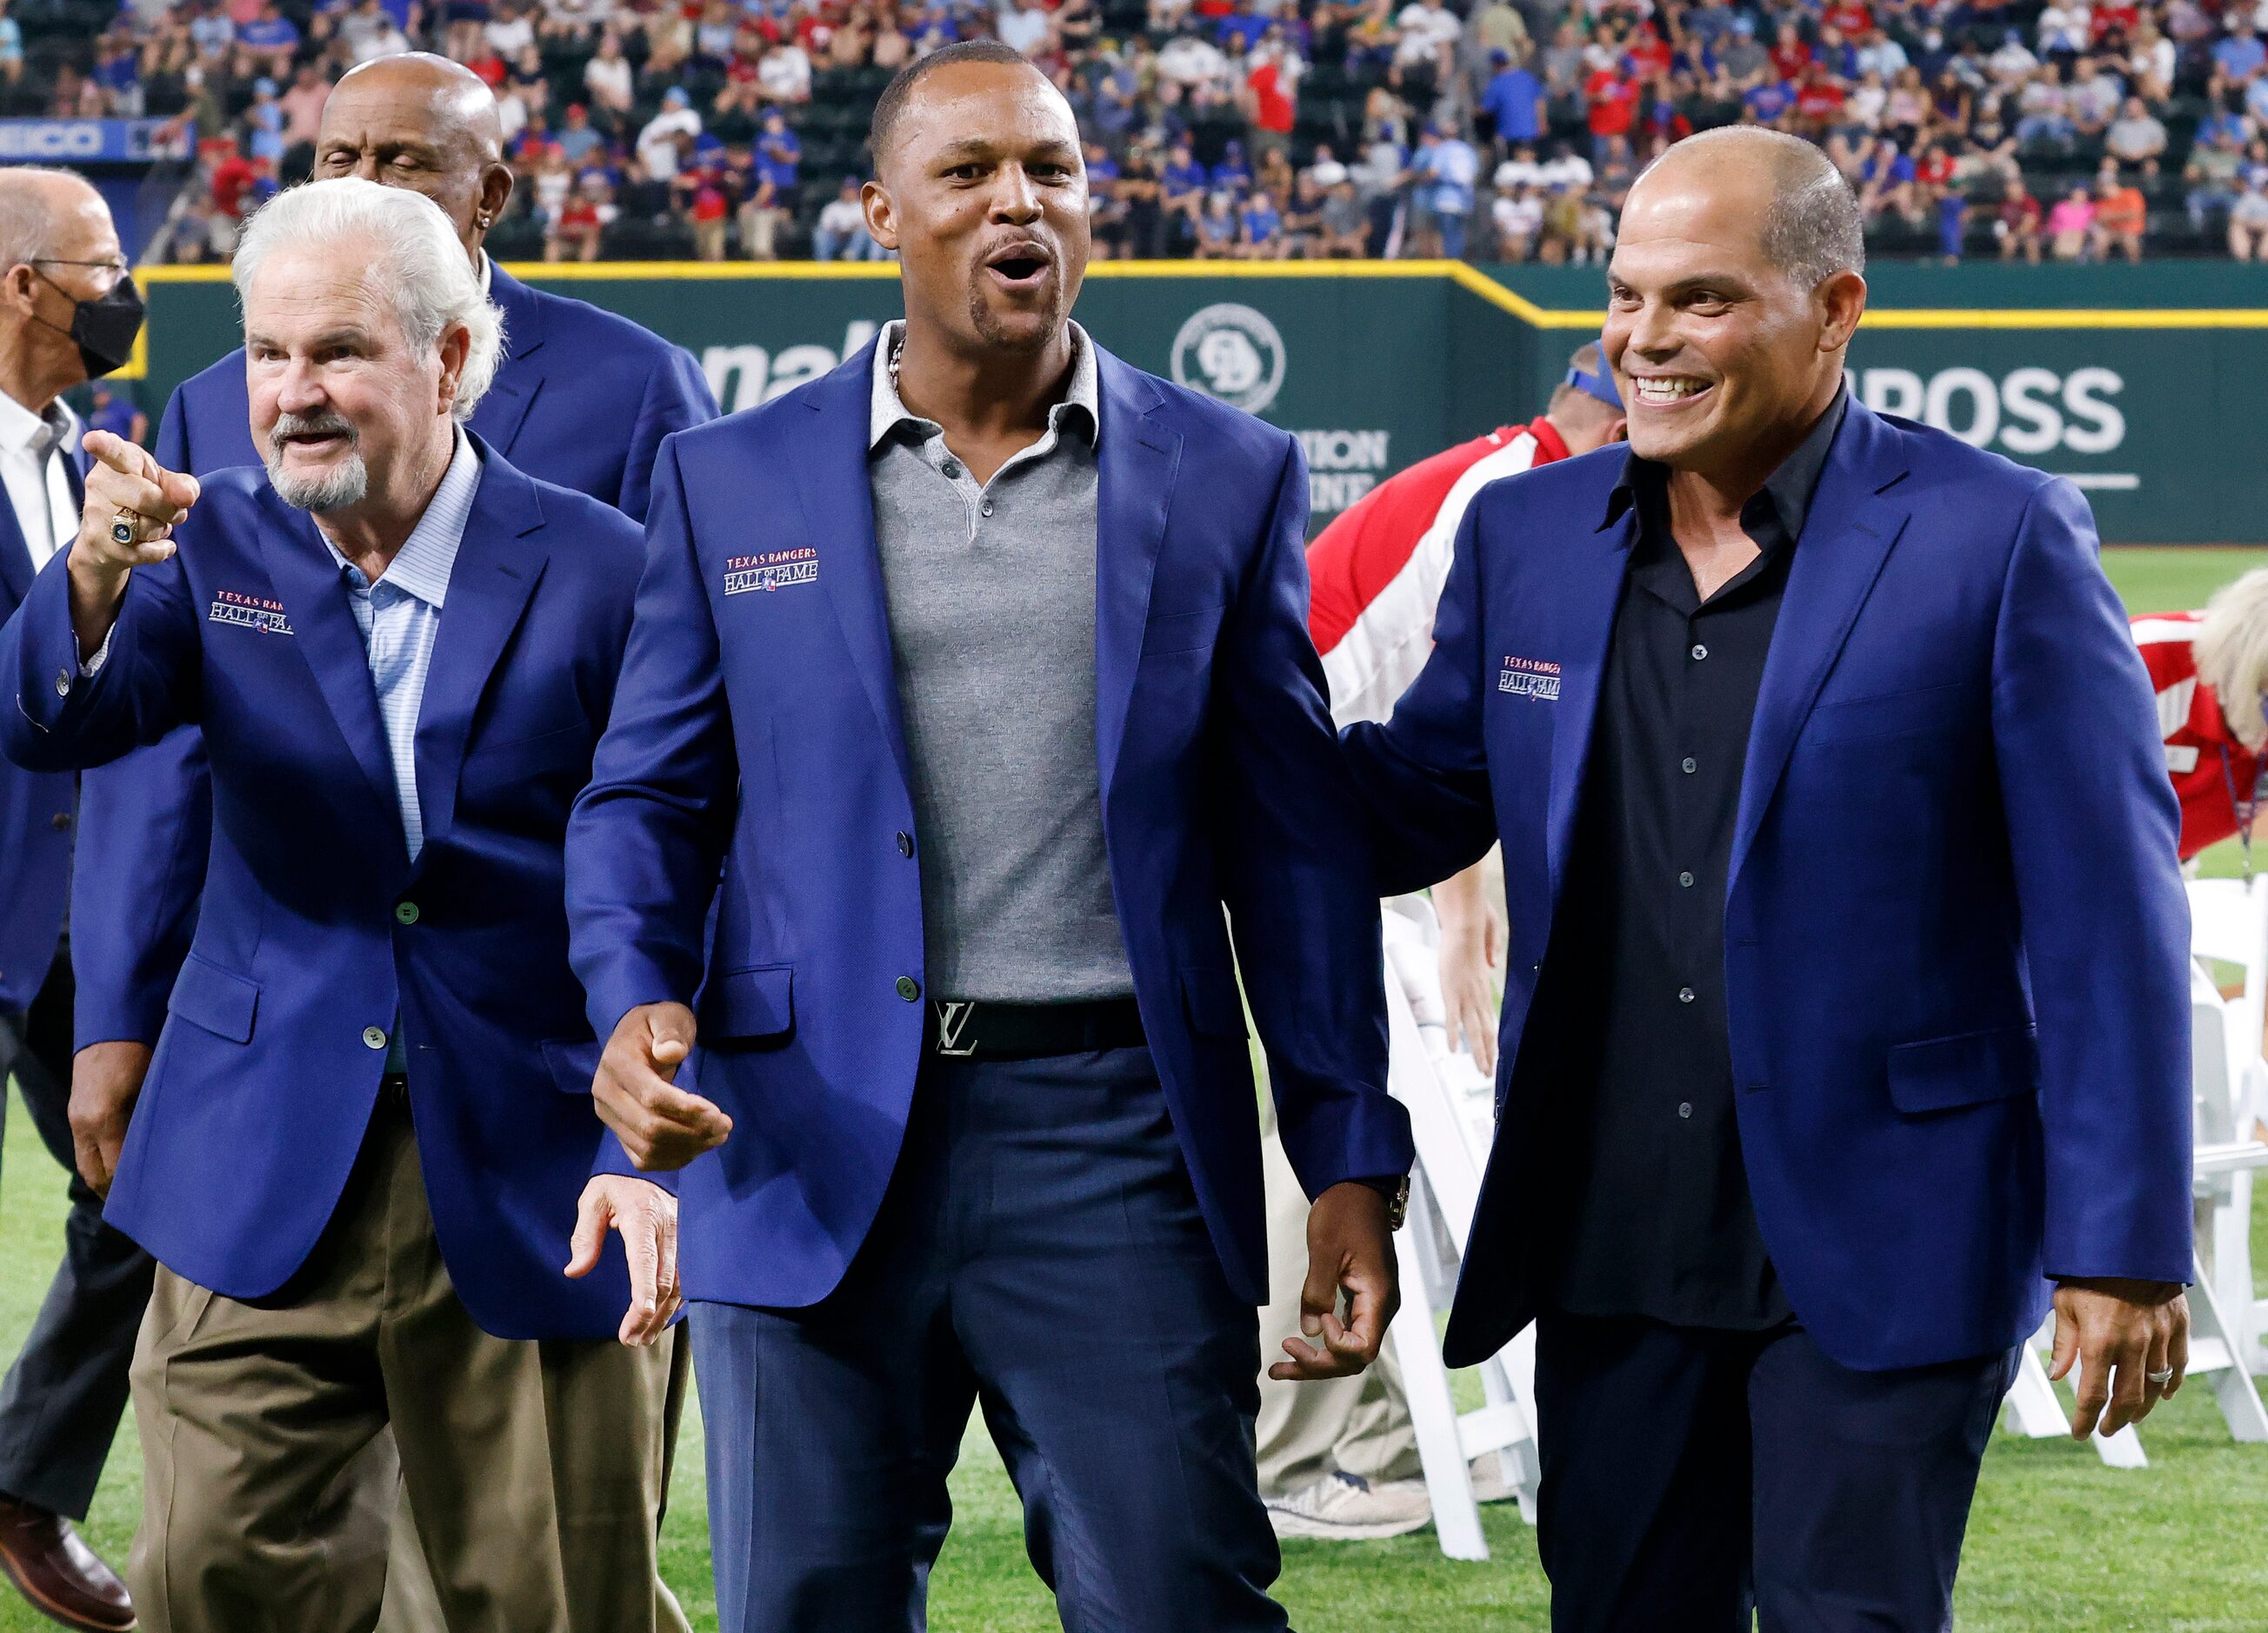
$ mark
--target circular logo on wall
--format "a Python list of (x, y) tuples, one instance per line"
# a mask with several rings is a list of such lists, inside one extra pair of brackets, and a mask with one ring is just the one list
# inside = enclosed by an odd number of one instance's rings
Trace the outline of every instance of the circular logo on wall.
[(1260, 414), (1273, 401), (1280, 390), (1285, 370), (1285, 347), (1279, 331), (1263, 313), (1244, 305), (1222, 302), (1193, 313), (1177, 332), (1171, 352), (1171, 374), (1177, 384), (1205, 393), (1247, 412)]

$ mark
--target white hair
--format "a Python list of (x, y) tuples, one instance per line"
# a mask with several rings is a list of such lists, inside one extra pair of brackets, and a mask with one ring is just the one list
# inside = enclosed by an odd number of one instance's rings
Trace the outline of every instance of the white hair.
[(504, 349), (503, 315), (486, 296), (460, 240), (441, 208), (417, 193), (350, 176), (304, 183), (280, 193), (255, 213), (245, 229), (234, 257), (232, 276), (241, 306), (266, 257), (279, 248), (354, 246), (373, 281), (389, 296), (400, 327), (411, 347), (421, 353), (435, 349), (450, 328), (461, 324), (468, 331), (469, 343), (452, 410), (458, 422), (468, 418), (493, 381)]
[(2211, 596), (2192, 644), (2198, 679), (2215, 694), (2225, 718), (2247, 747), (2257, 752), (2268, 744), (2268, 717), (2264, 717), (2263, 695), (2268, 694), (2268, 566), (2250, 570)]

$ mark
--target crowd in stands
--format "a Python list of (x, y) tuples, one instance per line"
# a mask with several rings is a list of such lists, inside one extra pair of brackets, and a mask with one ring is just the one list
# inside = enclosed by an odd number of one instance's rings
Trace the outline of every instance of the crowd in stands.
[[(172, 259), (225, 258), (247, 210), (308, 170), (328, 83), (356, 63), (415, 46), (446, 51), (495, 86), (519, 188), (493, 244), (506, 259), (879, 257), (857, 205), (873, 99), (899, 65), (942, 44), (990, 33), (1027, 54), (1069, 96), (1086, 138), (1097, 254), (1242, 259), (1427, 255), (1578, 263), (1604, 259), (1633, 177), (1663, 145), (1691, 131), (1738, 121), (1770, 124), (1821, 142), (1859, 191), (1877, 253), (2096, 261), (2178, 253), (2268, 259), (2268, 0), (0, 0), (0, 92), (20, 111), (193, 119), (200, 158), (166, 236)], [(98, 14), (77, 36), (37, 28), (38, 75), (24, 73), (33, 7), (41, 20)]]

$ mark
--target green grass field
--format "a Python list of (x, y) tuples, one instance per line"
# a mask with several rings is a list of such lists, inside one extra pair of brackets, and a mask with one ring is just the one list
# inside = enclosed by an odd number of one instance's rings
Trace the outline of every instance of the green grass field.
[[(2256, 1633), (2268, 1623), (2268, 1447), (2233, 1445), (2205, 1387), (2194, 1387), (2143, 1425), (2153, 1467), (2139, 1473), (2106, 1470), (2086, 1446), (1999, 1437), (1986, 1461), (1961, 1582), (1960, 1624), (1984, 1633), (2096, 1633), (2131, 1628), (2150, 1633)], [(1545, 1627), (1547, 1599), (1531, 1536), (1508, 1505), (1485, 1510), (1491, 1563), (1455, 1564), (1440, 1556), (1430, 1529), (1383, 1544), (1287, 1544), (1280, 1594), (1304, 1633), (1479, 1633)], [(954, 1485), (957, 1523), (932, 1582), (932, 1626), (943, 1633), (1042, 1633), (1057, 1626), (1049, 1600), (1023, 1557), (1020, 1508), (981, 1429), (971, 1433)], [(17, 1105), (9, 1115), (0, 1186), (0, 1354), (13, 1357), (60, 1253), (63, 1183)], [(2250, 550), (2110, 551), (2111, 574), (2136, 613), (2198, 607), (2211, 589), (2268, 555)], [(714, 1629), (697, 1420), (688, 1420), (666, 1533), (665, 1570), (701, 1629)], [(85, 1534), (101, 1553), (122, 1567), (139, 1504), (139, 1460), (130, 1419), (114, 1451)], [(32, 1633), (49, 1625), (0, 1588), (0, 1633)], [(2268, 1267), (2268, 1206), (2256, 1218), (2256, 1263)], [(2208, 860), (2212, 872), (2235, 871), (2234, 845)]]

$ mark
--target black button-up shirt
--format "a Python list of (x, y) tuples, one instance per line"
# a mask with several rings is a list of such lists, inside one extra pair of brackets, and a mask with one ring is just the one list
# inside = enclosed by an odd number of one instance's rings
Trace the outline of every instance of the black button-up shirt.
[(1842, 395), (1742, 511), (1742, 527), (1761, 553), (1705, 602), (1670, 531), (1664, 467), (1631, 457), (1609, 504), (1609, 522), (1638, 510), (1634, 548), (1607, 656), (1587, 772), (1547, 972), (1551, 1004), (1535, 1011), (1543, 1029), (1540, 1169), (1559, 1190), (1546, 1202), (1537, 1289), (1549, 1306), (1587, 1315), (1638, 1315), (1680, 1325), (1756, 1330), (1789, 1315), (1754, 1217), (1737, 1133), (1724, 980), (1724, 913), (1732, 842), (1749, 730), (1793, 555), (1846, 401)]

